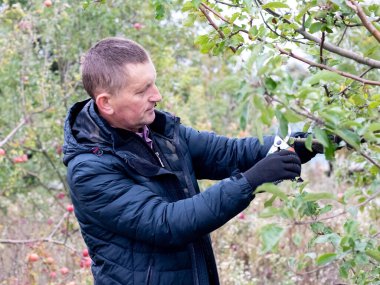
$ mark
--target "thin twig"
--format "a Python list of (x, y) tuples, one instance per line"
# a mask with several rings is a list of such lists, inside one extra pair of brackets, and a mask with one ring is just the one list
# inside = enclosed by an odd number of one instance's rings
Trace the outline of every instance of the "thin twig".
[(324, 61), (323, 54), (324, 46), (325, 36), (325, 32), (322, 32), (321, 40), (320, 49), (320, 63), (322, 64), (326, 63)]
[(27, 120), (24, 118), (22, 118), (16, 127), (0, 142), (0, 147), (1, 147), (7, 143), (18, 131), (19, 130), (26, 124)]
[(201, 3), (199, 8), (201, 8), (201, 6), (209, 11), (219, 18), (226, 23), (231, 24), (230, 22), (217, 12), (207, 5), (203, 3)]
[(1, 147), (7, 143), (25, 124), (29, 123), (34, 115), (47, 111), (50, 107), (46, 107), (41, 110), (34, 112), (27, 116), (22, 118), (16, 127), (1, 141), (0, 142), (0, 147)]
[(62, 241), (54, 240), (53, 237), (58, 230), (59, 228), (65, 220), (71, 214), (68, 212), (63, 215), (63, 216), (60, 220), (55, 226), (52, 231), (47, 237), (38, 239), (27, 239), (23, 240), (5, 239), (0, 239), (0, 243), (9, 244), (28, 244), (39, 243), (43, 242), (56, 244), (65, 246), (75, 252), (77, 252), (77, 250), (71, 246), (67, 245), (67, 238), (66, 236), (65, 241)]
[(317, 67), (323, 69), (333, 72), (345, 77), (361, 82), (364, 84), (371, 85), (380, 86), (380, 81), (375, 81), (364, 79), (356, 75), (341, 71), (323, 64), (320, 64), (304, 58), (298, 55), (297, 55), (290, 51), (286, 51), (286, 50), (278, 46), (276, 46), (278, 50), (279, 50), (281, 54), (285, 54), (291, 57), (308, 64), (311, 66)]
[(49, 235), (47, 238), (48, 239), (52, 239), (52, 238), (58, 230), (61, 225), (66, 218), (70, 213), (68, 212), (66, 212), (62, 217), (60, 220), (55, 226), (53, 230)]
[[(351, 83), (340, 92), (339, 93), (340, 95), (344, 95), (346, 91), (350, 88), (353, 82)], [(370, 71), (374, 69), (375, 68), (371, 67), (370, 68), (366, 70), (361, 74), (360, 73), (359, 77), (363, 77), (364, 76)]]
[(236, 4), (228, 3), (223, 1), (215, 0), (216, 3), (222, 4), (227, 6), (239, 8), (243, 8), (244, 6)]
[(70, 249), (74, 252), (76, 252), (78, 251), (74, 248), (68, 245), (64, 242), (56, 240), (46, 238), (42, 238), (40, 239), (36, 239), (18, 240), (4, 239), (0, 239), (0, 243), (7, 244), (31, 244), (44, 242), (49, 243), (51, 243), (64, 246)]
[(345, 36), (348, 29), (348, 28), (349, 27), (345, 26), (344, 30), (340, 39), (337, 44), (338, 47), (342, 42), (344, 38), (344, 36)]

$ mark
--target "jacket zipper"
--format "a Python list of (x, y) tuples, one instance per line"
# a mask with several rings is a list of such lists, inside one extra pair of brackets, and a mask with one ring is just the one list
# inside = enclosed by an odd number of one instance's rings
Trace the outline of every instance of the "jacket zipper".
[(147, 285), (148, 285), (152, 282), (150, 282), (152, 270), (152, 266), (150, 265), (148, 269), (147, 275), (145, 283)]
[(165, 167), (160, 157), (159, 152), (155, 152), (156, 155), (160, 163), (163, 168)]

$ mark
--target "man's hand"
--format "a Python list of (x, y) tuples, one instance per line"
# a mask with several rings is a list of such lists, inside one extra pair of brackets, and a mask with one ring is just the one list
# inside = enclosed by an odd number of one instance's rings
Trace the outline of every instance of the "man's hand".
[[(313, 158), (314, 158), (317, 153), (320, 153), (320, 151), (314, 151), (316, 150), (311, 151), (307, 149), (304, 142), (301, 142), (295, 141), (293, 146), (295, 151), (299, 157), (301, 161), (302, 165), (303, 164), (309, 161)], [(292, 134), (291, 133), (291, 137), (296, 138), (301, 138), (306, 139), (308, 135), (312, 135), (311, 133), (297, 132)]]
[(264, 183), (275, 182), (283, 180), (291, 179), (295, 179), (296, 177), (300, 177), (301, 171), (301, 161), (297, 154), (291, 151), (286, 150), (282, 150), (267, 156), (261, 160), (252, 167), (243, 173), (253, 189), (255, 189)]

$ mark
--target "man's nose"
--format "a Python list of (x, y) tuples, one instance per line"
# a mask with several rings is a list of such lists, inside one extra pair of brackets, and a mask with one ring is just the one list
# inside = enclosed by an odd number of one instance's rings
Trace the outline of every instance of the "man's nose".
[(158, 102), (162, 100), (162, 97), (157, 86), (154, 86), (150, 99), (151, 101)]

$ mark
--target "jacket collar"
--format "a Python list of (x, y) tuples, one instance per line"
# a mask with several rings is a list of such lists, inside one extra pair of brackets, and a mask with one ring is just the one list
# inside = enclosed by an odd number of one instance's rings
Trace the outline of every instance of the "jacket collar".
[[(92, 99), (87, 99), (87, 100), (74, 104), (70, 109), (66, 118), (64, 130), (64, 141), (65, 139), (63, 150), (65, 155), (64, 158), (64, 163), (67, 164), (69, 160), (79, 153), (88, 152), (95, 147), (100, 148), (104, 151), (114, 152), (118, 146), (119, 138), (117, 138), (118, 132), (107, 123), (97, 112), (96, 105)], [(155, 110), (156, 117), (153, 123), (148, 126), (153, 133), (156, 133), (169, 139), (174, 139), (174, 126), (181, 120), (169, 113)], [(134, 136), (134, 133), (127, 131), (123, 131), (123, 136), (127, 135)]]

